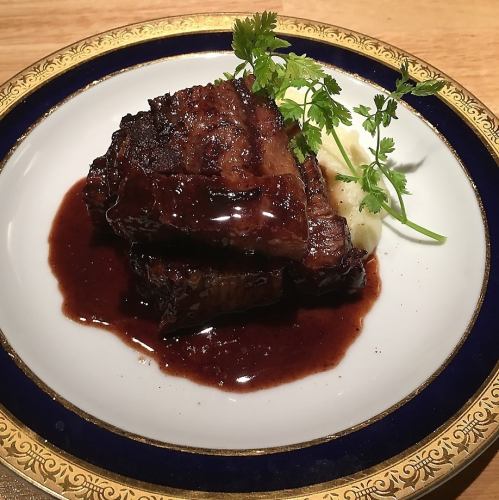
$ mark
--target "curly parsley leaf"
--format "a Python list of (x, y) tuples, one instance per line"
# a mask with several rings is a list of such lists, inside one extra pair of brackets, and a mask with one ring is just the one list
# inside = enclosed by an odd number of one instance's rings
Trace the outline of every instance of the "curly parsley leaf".
[(361, 202), (359, 206), (359, 210), (361, 211), (365, 208), (370, 212), (375, 214), (380, 212), (383, 207), (384, 198), (386, 198), (386, 194), (384, 197), (383, 194), (384, 193), (380, 188), (370, 190), (364, 197)]
[(238, 19), (235, 23), (233, 33), (232, 49), (238, 58), (245, 61), (252, 61), (255, 52), (266, 52), (288, 47), (290, 43), (284, 40), (276, 37), (274, 32), (277, 22), (277, 14), (272, 12), (265, 12), (261, 13), (257, 13), (251, 18), (247, 18), (243, 20)]
[(298, 103), (291, 99), (283, 99), (280, 104), (279, 108), (285, 120), (285, 121), (296, 122), (302, 118), (303, 112), (302, 106)]
[(426, 80), (428, 81), (418, 82), (410, 92), (412, 95), (419, 96), (428, 96), (433, 95), (443, 89), (445, 82), (437, 80)]
[(378, 156), (380, 160), (386, 161), (388, 154), (392, 153), (394, 151), (395, 147), (395, 143), (393, 139), (391, 138), (384, 138), (380, 140), (380, 141), (378, 153)]
[(386, 174), (389, 179), (391, 183), (397, 191), (403, 194), (411, 194), (406, 190), (407, 180), (405, 174), (399, 171), (392, 169), (388, 169)]
[(312, 152), (317, 153), (322, 143), (321, 134), (321, 129), (315, 125), (313, 125), (310, 121), (306, 121), (302, 126), (302, 133), (309, 147)]

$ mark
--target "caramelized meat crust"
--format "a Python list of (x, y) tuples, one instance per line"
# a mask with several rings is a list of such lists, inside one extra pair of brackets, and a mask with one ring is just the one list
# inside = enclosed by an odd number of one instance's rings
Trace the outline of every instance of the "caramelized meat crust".
[(216, 316), (275, 303), (285, 294), (321, 294), (330, 292), (349, 293), (365, 285), (364, 251), (352, 247), (349, 230), (345, 219), (336, 214), (331, 206), (326, 185), (316, 158), (311, 156), (301, 165), (297, 165), (289, 149), (289, 138), (276, 104), (249, 91), (253, 79), (249, 78), (198, 86), (149, 100), (150, 110), (124, 117), (105, 154), (95, 159), (90, 168), (85, 189), (85, 200), (96, 229), (113, 233), (131, 243), (130, 260), (139, 293), (161, 313), (160, 331), (166, 336), (179, 329), (201, 324)]
[[(259, 251), (267, 254), (299, 259), (305, 255), (308, 237), (304, 188), (294, 159), (288, 148), (288, 140), (276, 103), (251, 93), (245, 80), (235, 80), (215, 85), (197, 86), (150, 100), (150, 111), (124, 117), (107, 153), (93, 162), (88, 176), (85, 198), (95, 224), (106, 229), (109, 224), (120, 236), (132, 240), (163, 241), (192, 234), (196, 239), (210, 244), (233, 245), (244, 251)], [(147, 201), (142, 210), (135, 201)], [(174, 198), (173, 204), (168, 198), (168, 191)], [(189, 217), (180, 217), (184, 213), (190, 213)], [(198, 230), (206, 224), (206, 230)]]
[(306, 254), (299, 263), (292, 263), (290, 273), (297, 289), (301, 292), (309, 294), (319, 294), (342, 291), (349, 293), (365, 286), (365, 273), (363, 262), (366, 252), (362, 250), (352, 247), (349, 230), (345, 218), (335, 214), (329, 199), (328, 192), (323, 175), (315, 157), (309, 157), (300, 167), (300, 172), (306, 187), (307, 209), (306, 209), (309, 233), (308, 247)]
[(247, 256), (221, 252), (209, 252), (192, 249), (183, 251), (158, 247), (154, 248), (134, 245), (130, 253), (130, 261), (137, 279), (138, 292), (161, 313), (160, 331), (166, 336), (179, 329), (201, 324), (217, 316), (272, 304), (280, 300), (283, 293), (283, 265), (258, 256)]

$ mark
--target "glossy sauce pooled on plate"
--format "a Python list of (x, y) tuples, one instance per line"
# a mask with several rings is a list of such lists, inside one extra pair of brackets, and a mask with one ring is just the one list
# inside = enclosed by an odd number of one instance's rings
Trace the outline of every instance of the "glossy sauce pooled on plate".
[(267, 308), (256, 309), (245, 314), (226, 316), (168, 339), (162, 339), (158, 333), (158, 314), (134, 292), (133, 278), (127, 259), (128, 244), (117, 238), (110, 237), (106, 239), (97, 238), (82, 195), (85, 179), (76, 183), (67, 193), (55, 218), (49, 239), (50, 247), (49, 260), (63, 295), (63, 311), (69, 318), (87, 325), (103, 327), (116, 333), (129, 344), (155, 358), (161, 368), (169, 374), (186, 377), (197, 382), (233, 391), (249, 391), (273, 386), (328, 369), (336, 365), (361, 330), (363, 319), (379, 294), (380, 283), (376, 258), (370, 259), (367, 264), (367, 286), (356, 295), (338, 300), (331, 296), (314, 297), (298, 305), (291, 299)]

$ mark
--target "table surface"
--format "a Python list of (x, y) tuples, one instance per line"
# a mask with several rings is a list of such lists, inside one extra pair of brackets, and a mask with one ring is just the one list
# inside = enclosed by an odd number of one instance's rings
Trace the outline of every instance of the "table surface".
[[(247, 12), (249, 4), (253, 10), (275, 10), (281, 14), (318, 20), (352, 29), (375, 37), (399, 47), (429, 62), (457, 81), (474, 94), (497, 115), (499, 114), (499, 0), (457, 0), (451, 1), (420, 0), (416, 2), (402, 2), (398, 0), (353, 0), (338, 2), (326, 0), (253, 0), (250, 4), (245, 0), (103, 0), (0, 0), (0, 82), (4, 81), (35, 61), (56, 50), (75, 41), (120, 25), (176, 14), (222, 11), (229, 12)], [(495, 444), (461, 473), (433, 492), (425, 496), (425, 500), (491, 500), (499, 498), (499, 458)], [(47, 495), (21, 480), (4, 467), (0, 466), (0, 500), (25, 499), (35, 500), (46, 499)]]

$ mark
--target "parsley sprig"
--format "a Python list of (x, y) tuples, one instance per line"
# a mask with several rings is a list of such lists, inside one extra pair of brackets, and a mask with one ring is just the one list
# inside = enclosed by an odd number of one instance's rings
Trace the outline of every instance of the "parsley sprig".
[[(408, 94), (419, 96), (433, 95), (444, 87), (445, 82), (440, 80), (428, 80), (414, 84), (409, 81), (408, 63), (404, 60), (400, 69), (401, 76), (396, 82), (396, 89), (387, 96), (378, 93), (374, 98), (375, 111), (366, 105), (361, 105), (354, 108), (354, 112), (364, 117), (363, 126), (376, 140), (376, 148), (369, 148), (374, 158), (370, 164), (360, 166), (362, 173), (351, 176), (338, 176), (339, 179), (348, 182), (358, 182), (366, 194), (360, 205), (361, 211), (364, 207), (375, 214), (383, 209), (396, 219), (423, 234), (440, 242), (445, 242), (445, 237), (419, 225), (408, 219), (403, 196), (410, 193), (406, 190), (407, 180), (405, 174), (391, 167), (388, 162), (388, 155), (394, 151), (395, 143), (393, 138), (381, 136), (382, 128), (388, 127), (393, 119), (397, 119), (396, 113), (399, 99)], [(382, 176), (389, 182), (395, 191), (400, 209), (396, 209), (392, 206), (385, 190), (379, 188), (379, 182)]]
[[(364, 118), (363, 128), (375, 138), (375, 147), (369, 148), (373, 158), (371, 163), (355, 167), (340, 139), (336, 129), (339, 125), (352, 126), (351, 112), (336, 98), (342, 91), (336, 80), (324, 71), (318, 63), (305, 55), (277, 52), (290, 46), (289, 42), (276, 36), (277, 13), (263, 12), (242, 20), (236, 20), (233, 33), (232, 49), (241, 62), (232, 73), (224, 73), (225, 78), (232, 79), (250, 74), (254, 76), (252, 91), (263, 94), (276, 101), (287, 125), (298, 123), (302, 126), (290, 143), (291, 149), (299, 162), (303, 162), (308, 155), (317, 153), (322, 143), (321, 133), (323, 129), (332, 136), (342, 156), (350, 171), (350, 175), (338, 174), (337, 179), (344, 182), (354, 182), (360, 185), (365, 194), (358, 209), (377, 213), (383, 210), (402, 223), (439, 242), (445, 242), (445, 237), (415, 223), (408, 218), (403, 196), (409, 194), (406, 187), (407, 181), (403, 173), (391, 167), (388, 156), (396, 149), (393, 138), (382, 136), (382, 131), (395, 119), (398, 101), (408, 94), (419, 96), (435, 95), (446, 83), (440, 80), (428, 80), (416, 83), (411, 83), (406, 60), (401, 66), (395, 90), (387, 96), (379, 94), (374, 97), (374, 106), (359, 105), (352, 110)], [(388, 181), (396, 195), (399, 207), (394, 207), (387, 191), (379, 186), (382, 178)], [(284, 96), (289, 88), (304, 89), (303, 103)]]

